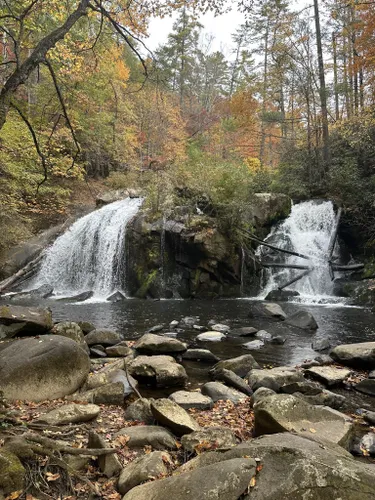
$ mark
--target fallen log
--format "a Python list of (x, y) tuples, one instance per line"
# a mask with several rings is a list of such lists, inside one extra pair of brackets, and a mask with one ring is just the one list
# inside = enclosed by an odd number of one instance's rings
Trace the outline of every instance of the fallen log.
[(277, 268), (296, 269), (307, 270), (311, 271), (315, 268), (312, 267), (294, 264), (278, 263), (265, 262), (261, 262), (262, 266), (268, 268)]
[(27, 279), (33, 275), (36, 271), (38, 265), (41, 261), (44, 255), (44, 251), (34, 259), (27, 264), (13, 275), (0, 282), (0, 293), (6, 290), (8, 290), (15, 286), (21, 280)]
[(295, 252), (288, 250), (283, 249), (270, 244), (262, 240), (248, 232), (244, 230), (243, 229), (242, 233), (244, 236), (257, 243), (262, 246), (264, 246), (274, 250), (294, 256), (299, 257), (306, 260), (311, 260), (308, 256)]
[(332, 258), (333, 253), (337, 238), (339, 226), (340, 221), (342, 213), (342, 209), (341, 206), (338, 210), (335, 221), (335, 225), (330, 239), (327, 251), (328, 255), (328, 261), (330, 262)]
[(308, 269), (301, 273), (294, 278), (289, 281), (278, 288), (280, 291), (293, 284), (311, 273), (312, 269)]
[(343, 265), (331, 264), (332, 269), (335, 271), (351, 271), (360, 270), (364, 268), (366, 266), (363, 264), (355, 264)]

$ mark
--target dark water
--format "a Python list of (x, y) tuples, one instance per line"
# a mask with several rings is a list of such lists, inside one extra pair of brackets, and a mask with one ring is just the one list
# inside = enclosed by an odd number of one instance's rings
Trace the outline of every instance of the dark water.
[(317, 332), (313, 333), (291, 327), (281, 322), (273, 322), (247, 318), (252, 302), (248, 300), (187, 301), (166, 300), (158, 301), (149, 301), (133, 299), (114, 304), (108, 303), (83, 303), (71, 304), (50, 300), (38, 304), (52, 308), (54, 321), (90, 321), (98, 328), (115, 329), (126, 339), (137, 339), (151, 327), (158, 324), (165, 324), (164, 332), (168, 332), (168, 325), (173, 320), (179, 320), (185, 316), (199, 316), (198, 324), (206, 326), (212, 318), (218, 323), (224, 322), (233, 329), (244, 326), (252, 326), (266, 330), (271, 334), (284, 336), (286, 340), (284, 345), (267, 344), (259, 350), (247, 351), (241, 345), (254, 339), (240, 337), (231, 332), (222, 342), (196, 342), (197, 331), (189, 330), (177, 335), (178, 339), (188, 342), (189, 346), (207, 347), (221, 358), (227, 358), (251, 352), (260, 364), (295, 365), (318, 355), (311, 347), (313, 339), (329, 338), (332, 345), (370, 341), (375, 341), (375, 315), (365, 309), (345, 307), (319, 306), (310, 306), (287, 303), (280, 304), (288, 315), (302, 309), (307, 310), (313, 314), (319, 326)]

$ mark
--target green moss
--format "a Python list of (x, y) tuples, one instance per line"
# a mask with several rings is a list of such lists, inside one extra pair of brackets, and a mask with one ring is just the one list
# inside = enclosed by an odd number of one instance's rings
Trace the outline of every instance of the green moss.
[(136, 297), (139, 298), (145, 298), (150, 287), (154, 282), (156, 280), (158, 273), (158, 271), (159, 270), (155, 269), (149, 273), (145, 279), (143, 279), (139, 280), (141, 284), (141, 285), (137, 292), (136, 293)]

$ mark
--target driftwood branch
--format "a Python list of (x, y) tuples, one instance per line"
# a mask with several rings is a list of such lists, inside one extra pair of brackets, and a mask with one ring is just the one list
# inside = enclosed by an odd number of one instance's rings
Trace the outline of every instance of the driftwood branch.
[(27, 278), (33, 275), (36, 270), (38, 265), (42, 259), (44, 255), (43, 251), (42, 253), (38, 255), (35, 259), (31, 261), (13, 275), (0, 282), (0, 293), (15, 286), (21, 280), (27, 276)]
[(337, 238), (340, 221), (342, 213), (342, 208), (340, 207), (338, 211), (336, 216), (334, 228), (330, 239), (327, 252), (328, 254), (328, 261), (331, 261), (334, 250), (335, 245)]
[(364, 268), (365, 267), (364, 264), (359, 264), (361, 263), (357, 264), (343, 265), (331, 264), (332, 269), (335, 271), (351, 271), (360, 270)]
[(310, 271), (314, 269), (313, 267), (306, 266), (294, 264), (281, 263), (261, 262), (262, 266), (268, 268), (278, 268), (295, 269), (308, 270)]
[(249, 239), (257, 243), (262, 246), (264, 246), (271, 249), (294, 256), (299, 257), (306, 260), (311, 260), (308, 256), (295, 252), (278, 247), (277, 247), (266, 242), (260, 239), (246, 231), (243, 231), (243, 235)]
[(312, 269), (307, 269), (302, 273), (298, 275), (297, 276), (286, 283), (279, 287), (277, 288), (280, 290), (282, 290), (298, 281), (311, 273)]

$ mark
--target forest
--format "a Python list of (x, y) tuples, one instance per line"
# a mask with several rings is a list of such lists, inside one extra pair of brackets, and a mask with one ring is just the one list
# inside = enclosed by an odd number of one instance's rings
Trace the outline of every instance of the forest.
[[(140, 188), (147, 194), (147, 204), (156, 215), (162, 213), (175, 203), (176, 193), (185, 193), (193, 204), (203, 199), (214, 208), (223, 207), (235, 218), (237, 209), (248, 201), (254, 192), (283, 192), (295, 199), (328, 198), (345, 207), (346, 220), (356, 229), (360, 243), (371, 254), (375, 244), (374, 170), (375, 152), (374, 94), (375, 56), (374, 32), (375, 20), (375, 3), (353, 0), (317, 1), (305, 5), (279, 0), (261, 0), (232, 2), (203, 0), (166, 2), (162, 1), (86, 0), (2, 0), (0, 4), (1, 53), (0, 58), (0, 204), (1, 252), (33, 234), (66, 217), (73, 203), (93, 197), (101, 189)], [(210, 10), (220, 13), (233, 7), (242, 13), (243, 23), (233, 29), (230, 55), (213, 49), (213, 38), (199, 21), (201, 14)], [(152, 52), (147, 47), (148, 28), (151, 18), (173, 15), (175, 20), (166, 42)]]

